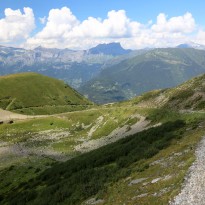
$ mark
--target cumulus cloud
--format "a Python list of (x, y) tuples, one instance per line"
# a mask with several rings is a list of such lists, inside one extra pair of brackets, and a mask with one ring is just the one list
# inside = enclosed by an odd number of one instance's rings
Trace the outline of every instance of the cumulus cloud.
[(146, 25), (139, 22), (131, 20), (126, 14), (124, 10), (113, 11), (108, 12), (107, 17), (104, 19), (89, 17), (85, 20), (79, 21), (75, 15), (66, 7), (59, 9), (52, 9), (49, 13), (46, 25), (41, 31), (31, 38), (27, 39), (26, 45), (33, 47), (40, 45), (48, 47), (64, 47), (80, 49), (84, 48), (88, 48), (99, 43), (106, 43), (114, 41), (121, 42), (124, 47), (133, 49), (147, 47), (163, 47), (176, 45), (182, 43), (186, 40), (188, 41), (190, 37), (188, 35), (194, 32), (196, 28), (196, 24), (192, 14), (188, 12), (181, 16), (168, 18), (165, 13), (160, 13), (157, 17), (156, 22), (149, 20)]
[(66, 33), (70, 32), (73, 28), (74, 27), (78, 25), (79, 23), (77, 19), (72, 13), (69, 8), (65, 7), (61, 8), (63, 9), (52, 9), (49, 13), (48, 21), (47, 21), (46, 25), (43, 30), (36, 35), (37, 38), (47, 39), (56, 38), (63, 38)]
[(5, 9), (4, 14), (5, 12), (5, 18), (0, 19), (0, 42), (10, 42), (14, 41), (28, 38), (31, 32), (35, 27), (35, 20), (33, 12), (34, 11), (30, 8), (25, 7), (23, 10), (23, 14), (20, 10), (13, 10), (9, 8)]
[(160, 13), (155, 20), (150, 20), (144, 24), (129, 18), (124, 10), (114, 11), (116, 10), (109, 11), (105, 19), (89, 17), (81, 22), (72, 12), (69, 8), (65, 7), (59, 9), (51, 9), (47, 17), (39, 18), (40, 22), (44, 25), (43, 29), (32, 36), (30, 34), (33, 30), (35, 26), (35, 21), (32, 9), (28, 8), (24, 8), (23, 14), (20, 10), (5, 9), (5, 18), (0, 19), (0, 42), (13, 42), (19, 39), (26, 39), (22, 46), (29, 48), (33, 48), (39, 46), (64, 48), (79, 49), (87, 49), (100, 43), (119, 42), (126, 48), (137, 49), (147, 47), (161, 47), (174, 46), (181, 43), (192, 41), (200, 42), (205, 44), (205, 33), (203, 30), (199, 31), (199, 29), (192, 14), (188, 12), (180, 16), (172, 17), (168, 17), (165, 13)]
[(70, 47), (75, 48), (82, 47), (88, 47), (95, 42), (106, 42), (113, 41), (113, 39), (126, 38), (134, 36), (138, 34), (142, 26), (139, 22), (132, 21), (126, 16), (126, 12), (123, 10), (116, 11), (114, 10), (108, 12), (107, 18), (103, 20), (98, 18), (91, 17), (81, 22), (73, 15), (69, 8), (64, 7), (61, 9), (52, 9), (49, 13), (48, 21), (42, 31), (38, 33), (27, 41), (27, 45), (33, 46), (42, 45), (49, 47), (53, 47), (57, 45), (60, 47)]
[(128, 37), (132, 36), (137, 33), (138, 33), (141, 25), (140, 23), (132, 21), (126, 16), (126, 11), (122, 10), (117, 11), (113, 10), (109, 12), (108, 11), (107, 19), (103, 20), (90, 17), (86, 20), (82, 22), (79, 26), (74, 28), (73, 30), (73, 34), (83, 36), (81, 37), (105, 38), (109, 38)]
[(194, 31), (196, 24), (195, 26), (195, 21), (193, 17), (192, 18), (192, 14), (187, 12), (187, 13), (182, 16), (174, 17), (173, 17), (168, 20), (167, 19), (166, 15), (164, 13), (160, 13), (157, 18), (157, 23), (152, 26), (151, 28), (154, 32), (163, 33), (169, 32), (170, 33), (190, 33)]
[(133, 48), (134, 49), (138, 48), (151, 47), (171, 47), (176, 46), (182, 43), (193, 41), (193, 35), (192, 37), (193, 31), (194, 33), (197, 28), (197, 26), (193, 17), (191, 13), (187, 12), (182, 16), (172, 17), (168, 19), (168, 18), (165, 13), (160, 13), (157, 17), (156, 23), (153, 23), (153, 21), (149, 21), (147, 27), (141, 30), (140, 34), (138, 36), (134, 36), (130, 39), (123, 39), (122, 41), (125, 47)]

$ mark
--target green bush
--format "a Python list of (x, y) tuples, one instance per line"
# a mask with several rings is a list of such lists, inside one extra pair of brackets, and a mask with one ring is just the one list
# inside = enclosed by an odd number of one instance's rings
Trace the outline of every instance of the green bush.
[(196, 109), (204, 109), (205, 107), (205, 101), (202, 101), (198, 103), (196, 107)]

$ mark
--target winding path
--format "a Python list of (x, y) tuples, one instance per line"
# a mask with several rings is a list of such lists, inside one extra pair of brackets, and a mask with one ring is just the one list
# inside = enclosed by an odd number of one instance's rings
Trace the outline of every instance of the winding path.
[(196, 160), (189, 169), (184, 185), (182, 188), (181, 192), (175, 198), (173, 202), (170, 202), (170, 205), (205, 205), (205, 138), (204, 136), (198, 147), (196, 151)]

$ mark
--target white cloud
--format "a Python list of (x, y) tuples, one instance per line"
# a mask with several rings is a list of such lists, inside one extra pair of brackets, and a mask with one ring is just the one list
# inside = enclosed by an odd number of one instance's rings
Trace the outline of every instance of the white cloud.
[(131, 21), (126, 15), (126, 11), (122, 10), (117, 11), (113, 10), (109, 12), (108, 11), (107, 19), (103, 20), (90, 17), (86, 20), (82, 22), (79, 26), (73, 29), (73, 33), (76, 34), (83, 36), (83, 37), (106, 38), (130, 37), (140, 31), (139, 30), (141, 25), (140, 23)]
[(160, 47), (173, 46), (182, 43), (186, 40), (188, 41), (190, 37), (188, 35), (195, 31), (196, 27), (195, 21), (191, 13), (185, 13), (184, 15), (175, 17), (169, 18), (163, 13), (160, 13), (157, 17), (157, 22), (153, 24), (153, 20), (149, 20), (146, 24), (141, 24), (140, 22), (134, 21), (128, 18), (124, 10), (115, 11), (115, 10), (108, 12), (106, 19), (103, 19), (91, 17), (81, 22), (73, 15), (69, 8), (64, 7), (61, 9), (52, 9), (49, 13), (48, 21), (43, 29), (33, 37), (27, 40), (26, 46), (35, 47), (39, 45), (50, 47), (64, 47), (80, 49), (84, 48), (88, 48), (99, 43), (102, 43), (116, 41), (121, 42), (124, 47), (133, 49), (147, 47)]
[(174, 17), (173, 17), (168, 20), (167, 19), (166, 15), (164, 13), (160, 13), (157, 18), (157, 23), (152, 26), (151, 28), (154, 32), (163, 33), (169, 32), (170, 33), (190, 33), (194, 31), (195, 27), (196, 27), (194, 17), (193, 19), (192, 14), (187, 12), (187, 13), (182, 16)]
[(197, 26), (193, 17), (191, 13), (186, 13), (182, 16), (173, 17), (169, 19), (167, 17), (164, 13), (160, 13), (157, 17), (157, 21), (153, 25), (153, 21), (149, 21), (146, 28), (142, 29), (141, 30), (140, 34), (138, 36), (134, 36), (130, 39), (125, 39), (122, 41), (124, 46), (127, 47), (135, 49), (137, 48), (152, 47), (171, 47), (176, 46), (182, 43), (193, 41), (193, 32), (195, 32), (197, 28)]
[(5, 18), (0, 19), (0, 42), (10, 42), (15, 44), (15, 41), (21, 39), (25, 39), (23, 46), (29, 48), (33, 48), (39, 46), (64, 48), (79, 49), (86, 49), (100, 43), (121, 42), (124, 47), (127, 48), (137, 49), (147, 47), (161, 47), (174, 46), (181, 43), (192, 41), (196, 41), (199, 43), (205, 43), (205, 32), (199, 29), (191, 13), (188, 12), (180, 16), (172, 17), (168, 18), (167, 14), (160, 13), (155, 20), (150, 20), (145, 24), (130, 19), (124, 10), (114, 11), (116, 10), (109, 11), (105, 19), (90, 17), (82, 21), (81, 21), (73, 14), (69, 8), (65, 7), (59, 9), (51, 9), (47, 17), (39, 18), (40, 22), (44, 25), (43, 29), (32, 36), (30, 34), (33, 30), (35, 26), (35, 21), (32, 9), (28, 8), (24, 8), (24, 14), (19, 10), (5, 9)]
[(81, 22), (73, 15), (69, 8), (64, 7), (61, 9), (52, 9), (49, 13), (48, 21), (42, 31), (41, 31), (27, 41), (26, 45), (36, 47), (34, 46), (42, 45), (48, 47), (61, 47), (82, 48), (86, 48), (91, 46), (94, 42), (99, 43), (112, 41), (121, 38), (126, 38), (134, 36), (138, 34), (142, 25), (138, 22), (132, 21), (126, 16), (126, 12), (123, 10), (116, 11), (114, 10), (108, 12), (107, 18), (103, 20), (98, 18), (91, 17)]
[(31, 32), (35, 27), (35, 20), (33, 12), (34, 11), (30, 8), (25, 8), (23, 9), (24, 13), (20, 13), (22, 12), (19, 10), (13, 10), (9, 8), (6, 8), (4, 14), (5, 12), (5, 18), (0, 19), (0, 42), (3, 43), (10, 42), (14, 42), (14, 41), (28, 38)]
[(196, 43), (205, 45), (205, 31), (204, 31), (200, 29), (197, 34), (195, 40)]
[(48, 19), (46, 25), (41, 32), (40, 32), (35, 36), (38, 38), (46, 39), (57, 38), (62, 38), (66, 33), (70, 32), (73, 28), (79, 24), (79, 22), (75, 16), (72, 13), (69, 8), (65, 7), (61, 8), (63, 9), (54, 9), (50, 10)]

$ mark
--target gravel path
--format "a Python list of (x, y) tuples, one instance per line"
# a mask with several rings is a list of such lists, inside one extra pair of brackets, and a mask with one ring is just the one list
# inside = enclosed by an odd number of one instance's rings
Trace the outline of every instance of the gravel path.
[(185, 180), (184, 186), (183, 186), (181, 191), (178, 196), (174, 199), (175, 200), (169, 204), (172, 205), (205, 205), (205, 138), (204, 136), (198, 147), (196, 151), (196, 160), (189, 169), (187, 176)]

